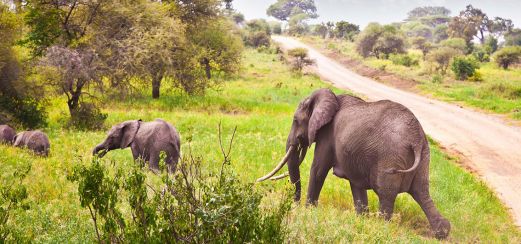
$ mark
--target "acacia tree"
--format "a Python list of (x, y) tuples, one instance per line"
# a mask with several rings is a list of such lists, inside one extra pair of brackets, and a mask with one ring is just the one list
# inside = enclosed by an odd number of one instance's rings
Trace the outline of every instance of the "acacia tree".
[(352, 41), (355, 35), (359, 33), (360, 29), (358, 25), (353, 24), (346, 21), (340, 21), (335, 24), (335, 34), (337, 38), (345, 38)]
[(487, 36), (486, 33), (489, 33), (497, 39), (498, 38), (506, 33), (509, 33), (513, 28), (512, 20), (499, 17), (495, 17), (494, 19), (490, 19), (481, 9), (475, 8), (471, 5), (467, 5), (465, 10), (461, 11), (459, 15), (453, 18), (449, 25), (449, 34), (453, 37), (457, 37), (464, 38), (469, 44), (474, 37), (478, 38), (481, 44), (484, 44)]
[(293, 15), (298, 14), (305, 14), (309, 18), (318, 18), (317, 9), (315, 5), (314, 0), (277, 0), (277, 2), (269, 6), (267, 10), (267, 14), (276, 18), (282, 21), (288, 21)]
[(308, 29), (307, 25), (305, 21), (311, 18), (318, 18), (317, 9), (314, 0), (277, 0), (277, 2), (269, 6), (267, 10), (267, 15), (272, 16), (282, 21), (288, 21), (289, 25), (289, 30), (290, 34), (302, 34)]

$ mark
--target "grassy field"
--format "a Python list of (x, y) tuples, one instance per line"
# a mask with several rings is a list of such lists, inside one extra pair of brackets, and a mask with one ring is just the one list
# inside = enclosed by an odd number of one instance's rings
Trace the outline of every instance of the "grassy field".
[[(245, 52), (241, 74), (224, 82), (218, 89), (212, 89), (203, 97), (188, 97), (171, 88), (165, 89), (160, 99), (152, 100), (146, 94), (127, 101), (105, 101), (105, 110), (109, 115), (106, 125), (111, 125), (125, 120), (140, 119), (147, 121), (162, 118), (174, 124), (182, 134), (182, 150), (186, 151), (190, 140), (193, 154), (203, 156), (206, 169), (214, 169), (220, 166), (221, 156), (218, 145), (217, 134), (218, 123), (222, 121), (225, 134), (229, 136), (234, 126), (237, 126), (237, 135), (232, 153), (232, 166), (243, 181), (251, 182), (271, 169), (284, 154), (284, 145), (292, 120), (292, 114), (299, 101), (308, 95), (315, 89), (330, 86), (313, 76), (296, 77), (273, 55), (249, 50)], [(83, 132), (63, 129), (60, 119), (66, 111), (66, 104), (61, 98), (52, 101), (49, 127), (44, 129), (49, 134), (52, 144), (51, 155), (47, 158), (37, 158), (27, 151), (0, 145), (0, 170), (4, 176), (20, 165), (32, 164), (32, 169), (25, 183), (29, 187), (30, 210), (13, 215), (16, 230), (27, 235), (36, 242), (57, 243), (93, 242), (95, 237), (88, 211), (80, 207), (77, 192), (77, 186), (67, 181), (66, 176), (73, 166), (83, 159), (90, 159), (91, 148), (105, 138), (106, 131)], [(306, 208), (302, 204), (294, 206), (287, 220), (290, 242), (328, 243), (349, 242), (437, 242), (430, 234), (428, 223), (424, 214), (410, 196), (403, 194), (398, 197), (392, 221), (386, 222), (375, 214), (378, 203), (374, 193), (370, 192), (369, 197), (371, 214), (359, 217), (355, 214), (348, 182), (331, 175), (326, 180), (318, 208)], [(444, 216), (452, 222), (452, 230), (448, 242), (494, 242), (521, 243), (521, 235), (504, 207), (489, 188), (474, 176), (466, 172), (432, 143), (431, 148), (431, 190), (434, 201)], [(121, 167), (129, 167), (133, 164), (130, 149), (109, 152), (105, 158), (117, 161)], [(307, 185), (309, 168), (313, 157), (312, 149), (301, 167), (304, 193)], [(278, 197), (287, 182), (274, 183), (275, 192), (267, 191), (272, 187), (266, 187), (266, 199)], [(271, 186), (271, 181), (255, 187)]]
[(512, 68), (505, 70), (498, 68), (496, 64), (492, 62), (482, 64), (477, 71), (482, 75), (483, 81), (478, 82), (468, 81), (458, 81), (454, 79), (454, 75), (449, 71), (447, 75), (438, 81), (433, 81), (434, 75), (429, 70), (429, 64), (423, 61), (421, 54), (418, 50), (409, 50), (410, 55), (415, 56), (419, 61), (419, 65), (410, 67), (394, 64), (389, 60), (377, 59), (373, 57), (363, 59), (355, 50), (355, 44), (347, 41), (333, 40), (326, 40), (315, 37), (304, 37), (304, 41), (318, 47), (335, 51), (350, 58), (358, 61), (369, 67), (380, 70), (384, 70), (402, 77), (416, 81), (415, 86), (422, 92), (446, 101), (458, 103), (496, 113), (503, 114), (516, 120), (521, 120), (521, 69), (517, 68)]

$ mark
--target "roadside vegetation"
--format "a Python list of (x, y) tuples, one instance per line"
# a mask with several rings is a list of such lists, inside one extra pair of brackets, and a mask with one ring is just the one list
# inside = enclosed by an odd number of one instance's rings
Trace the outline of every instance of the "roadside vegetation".
[(371, 23), (359, 33), (357, 29), (353, 29), (346, 37), (337, 35), (339, 27), (344, 26), (342, 22), (313, 25), (300, 35), (303, 40), (328, 53), (332, 57), (338, 59), (352, 69), (362, 74), (389, 84), (434, 96), (440, 99), (465, 105), (505, 115), (516, 120), (521, 120), (521, 71), (520, 67), (521, 49), (519, 45), (519, 29), (514, 27), (510, 19), (489, 16), (483, 11), (470, 5), (454, 17), (450, 16), (450, 11), (442, 7), (421, 7), (411, 10), (404, 22), (387, 25)]

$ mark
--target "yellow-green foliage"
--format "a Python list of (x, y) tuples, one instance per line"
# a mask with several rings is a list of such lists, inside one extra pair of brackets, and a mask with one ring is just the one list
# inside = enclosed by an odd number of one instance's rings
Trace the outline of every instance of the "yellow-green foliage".
[[(240, 179), (246, 182), (251, 182), (268, 172), (283, 155), (287, 136), (291, 125), (293, 112), (300, 100), (319, 87), (330, 87), (314, 76), (295, 77), (274, 55), (250, 50), (245, 52), (241, 75), (223, 82), (221, 88), (211, 90), (203, 97), (183, 95), (170, 87), (160, 99), (154, 100), (145, 95), (124, 101), (116, 100), (106, 101), (104, 112), (108, 113), (107, 126), (126, 120), (135, 119), (151, 120), (162, 118), (174, 124), (180, 132), (183, 152), (187, 152), (189, 143), (193, 154), (204, 158), (203, 162), (216, 162), (203, 165), (208, 170), (219, 169), (222, 158), (218, 143), (217, 125), (222, 121), (225, 135), (229, 135), (232, 127), (237, 126), (237, 134), (231, 156), (232, 166)], [(92, 148), (105, 137), (106, 131), (83, 132), (63, 129), (58, 119), (67, 109), (62, 97), (51, 101), (49, 128), (43, 128), (49, 135), (51, 142), (51, 155), (47, 158), (39, 158), (24, 150), (0, 145), (0, 172), (5, 172), (14, 166), (32, 164), (32, 169), (24, 182), (28, 190), (30, 210), (17, 212), (12, 222), (18, 231), (25, 234), (35, 242), (64, 243), (93, 242), (95, 237), (88, 211), (80, 207), (76, 185), (66, 180), (66, 176), (82, 158), (89, 161)], [(331, 175), (326, 180), (317, 208), (306, 208), (303, 203), (294, 206), (287, 220), (290, 242), (322, 243), (327, 242), (435, 242), (430, 233), (428, 223), (421, 209), (410, 196), (403, 194), (398, 197), (393, 220), (388, 223), (375, 214), (378, 203), (374, 193), (370, 191), (369, 198), (371, 215), (358, 217), (355, 213), (348, 182)], [(442, 213), (452, 224), (452, 231), (448, 240), (454, 242), (520, 243), (521, 235), (504, 207), (485, 184), (465, 171), (438, 149), (437, 145), (431, 145), (431, 192), (436, 205)], [(265, 191), (265, 201), (269, 203), (281, 197), (288, 182), (274, 182), (255, 185)], [(115, 162), (124, 169), (130, 170), (133, 163), (130, 149), (109, 152), (105, 158)], [(308, 174), (314, 151), (310, 150), (301, 167), (303, 186), (307, 186)], [(342, 92), (334, 88), (335, 93)]]

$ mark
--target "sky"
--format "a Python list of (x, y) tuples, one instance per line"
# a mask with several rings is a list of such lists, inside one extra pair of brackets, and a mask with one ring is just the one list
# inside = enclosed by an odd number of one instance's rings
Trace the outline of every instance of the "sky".
[[(401, 21), (407, 17), (407, 12), (416, 7), (423, 6), (444, 6), (452, 11), (452, 16), (458, 15), (460, 11), (464, 9), (466, 5), (471, 4), (475, 7), (481, 9), (490, 17), (500, 16), (501, 17), (512, 19), (516, 27), (521, 28), (521, 0), (421, 0), (315, 0), (319, 16), (319, 18), (309, 23), (315, 23), (344, 20), (360, 25), (363, 29), (369, 22), (378, 22), (384, 24)], [(234, 0), (233, 5), (235, 9), (244, 14), (246, 19), (263, 18), (270, 19), (266, 14), (266, 9), (277, 0)]]

